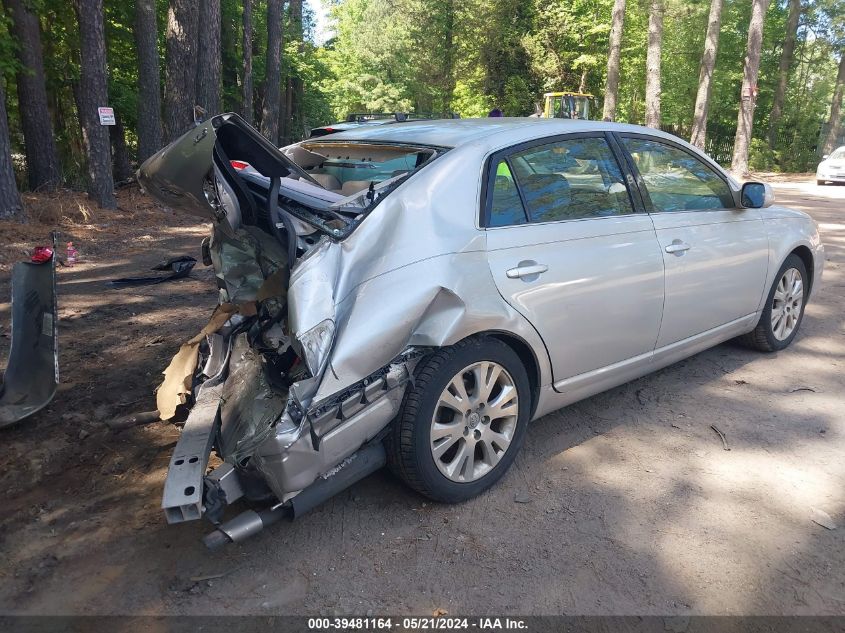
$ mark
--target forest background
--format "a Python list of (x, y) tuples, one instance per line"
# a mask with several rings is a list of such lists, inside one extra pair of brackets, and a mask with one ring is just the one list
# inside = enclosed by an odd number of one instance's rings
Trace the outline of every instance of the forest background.
[[(740, 175), (752, 170), (802, 172), (814, 169), (821, 156), (843, 143), (841, 106), (845, 84), (845, 4), (842, 0), (340, 0), (315, 8), (329, 19), (318, 42), (314, 6), (293, 0), (0, 0), (0, 217), (20, 213), (20, 191), (51, 191), (60, 188), (86, 189), (99, 206), (114, 207), (114, 184), (129, 181), (139, 163), (194, 124), (196, 104), (207, 113), (237, 111), (280, 146), (305, 138), (311, 128), (339, 120), (354, 112), (458, 113), (463, 117), (485, 116), (498, 107), (509, 117), (533, 114), (546, 90), (572, 90), (595, 94), (594, 117), (656, 126), (695, 143)], [(113, 107), (116, 125), (100, 125), (98, 107)]]

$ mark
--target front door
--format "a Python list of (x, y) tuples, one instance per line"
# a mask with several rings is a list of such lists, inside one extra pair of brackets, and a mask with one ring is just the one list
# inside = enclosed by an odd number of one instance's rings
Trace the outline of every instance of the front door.
[(659, 348), (718, 327), (754, 313), (758, 308), (764, 288), (768, 264), (768, 241), (759, 210), (739, 208), (725, 179), (718, 171), (678, 144), (644, 135), (620, 135), (621, 144), (626, 148), (640, 176), (640, 182), (655, 228), (665, 266), (665, 301), (662, 324), (657, 342)]
[(637, 211), (614, 153), (603, 134), (562, 136), (501, 152), (491, 157), (483, 225), (487, 228), (488, 256), (491, 270), (501, 295), (537, 329), (549, 350), (555, 383), (635, 357), (651, 354), (657, 339), (663, 303), (663, 262), (650, 216)]

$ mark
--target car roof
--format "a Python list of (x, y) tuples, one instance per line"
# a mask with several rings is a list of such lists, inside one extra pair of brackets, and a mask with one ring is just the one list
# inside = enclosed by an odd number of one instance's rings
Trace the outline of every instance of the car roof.
[(361, 126), (316, 139), (320, 142), (353, 141), (392, 142), (454, 148), (486, 137), (505, 132), (523, 132), (519, 136), (525, 140), (558, 134), (601, 131), (633, 132), (644, 133), (676, 140), (678, 138), (658, 130), (635, 125), (589, 120), (552, 119), (524, 117), (491, 117), (487, 118), (446, 119), (405, 122), (381, 126)]
[(373, 120), (357, 121), (345, 121), (329, 124), (315, 128), (314, 129), (332, 128), (341, 131), (352, 129), (366, 125), (380, 125), (395, 122), (393, 119), (371, 119)]

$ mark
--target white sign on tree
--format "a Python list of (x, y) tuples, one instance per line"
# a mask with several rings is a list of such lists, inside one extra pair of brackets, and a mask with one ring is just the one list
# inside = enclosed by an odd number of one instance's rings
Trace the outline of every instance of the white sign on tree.
[(98, 110), (100, 125), (116, 125), (114, 110), (112, 107), (98, 107)]

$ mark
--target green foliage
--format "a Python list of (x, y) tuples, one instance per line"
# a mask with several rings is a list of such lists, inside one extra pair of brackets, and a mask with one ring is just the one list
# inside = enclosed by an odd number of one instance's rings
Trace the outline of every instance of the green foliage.
[(227, 111), (241, 111), (242, 101), (243, 64), (242, 49), (242, 4), (223, 0), (221, 4), (221, 49), (223, 82), (221, 98), (222, 110)]
[(329, 75), (329, 70), (325, 62), (322, 49), (316, 46), (313, 41), (315, 24), (313, 12), (306, 6), (303, 15), (302, 41), (289, 38), (284, 57), (289, 73), (301, 79), (303, 88), (300, 123), (303, 131), (329, 123), (333, 118), (328, 96), (323, 91), (322, 87), (325, 80)]
[(40, 15), (43, 52), (48, 98), (53, 116), (53, 127), (65, 182), (72, 187), (84, 188), (86, 180), (82, 135), (77, 113), (74, 89), (79, 80), (79, 38), (77, 17), (71, 3), (66, 0), (43, 0)]
[[(584, 89), (596, 95), (600, 110), (606, 78), (607, 53), (613, 0), (410, 0), (312, 0), (325, 3), (330, 10), (332, 39), (319, 45), (314, 42), (314, 15), (305, 3), (301, 31), (287, 2), (284, 18), (283, 85), (295, 95), (288, 135), (296, 141), (311, 128), (345, 118), (349, 112), (378, 111), (457, 112), (466, 117), (486, 116), (496, 106), (512, 117), (532, 114), (544, 91)], [(814, 165), (822, 125), (828, 116), (838, 60), (845, 49), (845, 0), (806, 0), (783, 112), (775, 134), (774, 152), (760, 142), (767, 133), (787, 17), (787, 0), (772, 0), (765, 23), (756, 118), (750, 160), (754, 169), (807, 170)], [(72, 2), (65, 0), (31, 0), (41, 20), (48, 99), (67, 183), (82, 183), (83, 151), (74, 93), (79, 77), (78, 28)], [(661, 105), (664, 126), (682, 137), (689, 133), (711, 0), (665, 0)], [(708, 122), (710, 147), (733, 144), (751, 4), (748, 0), (725, 0)], [(119, 0), (104, 0), (109, 74), (109, 100), (124, 124), (130, 149), (135, 146), (138, 102), (137, 63), (133, 32), (135, 4)], [(643, 122), (648, 1), (628, 0), (623, 35), (618, 120)], [(222, 38), (222, 103), (225, 110), (240, 111), (243, 85), (242, 0), (221, 0)], [(22, 147), (15, 81), (17, 43), (10, 34), (6, 14), (0, 11), (0, 71), (5, 79), (13, 151)], [(266, 0), (252, 0), (254, 112), (261, 112), (267, 40)], [(168, 0), (157, 0), (160, 46), (163, 63)]]
[(15, 55), (17, 50), (17, 44), (10, 33), (11, 23), (10, 17), (0, 11), (0, 74), (10, 77), (18, 70), (19, 66)]
[(483, 79), (479, 71), (475, 76), (465, 77), (457, 80), (451, 105), (451, 109), (465, 117), (485, 117), (495, 106), (495, 102), (492, 96), (484, 95), (479, 88)]
[(337, 35), (331, 47), (326, 49), (324, 59), (330, 73), (321, 84), (322, 91), (330, 96), (332, 107), (337, 118), (343, 118), (349, 112), (386, 111), (408, 110), (411, 105), (412, 84), (411, 61), (412, 56), (410, 11), (413, 5), (410, 0), (391, 1), (387, 0), (348, 0), (333, 7), (332, 14)]
[(766, 141), (759, 138), (753, 138), (749, 150), (748, 166), (751, 171), (778, 171), (778, 166), (776, 156), (774, 151), (770, 149)]
[(535, 0), (533, 29), (522, 37), (522, 44), (530, 56), (531, 67), (544, 91), (577, 90), (580, 86), (583, 73), (587, 73), (587, 79), (594, 79), (588, 84), (597, 94), (603, 85), (610, 25), (612, 2), (604, 0), (576, 0), (566, 3)]
[(114, 2), (107, 2), (105, 8), (105, 26), (107, 45), (110, 57), (108, 93), (109, 97), (109, 106), (113, 107), (127, 129), (134, 130), (137, 124), (137, 57), (133, 34), (134, 6), (128, 3)]

